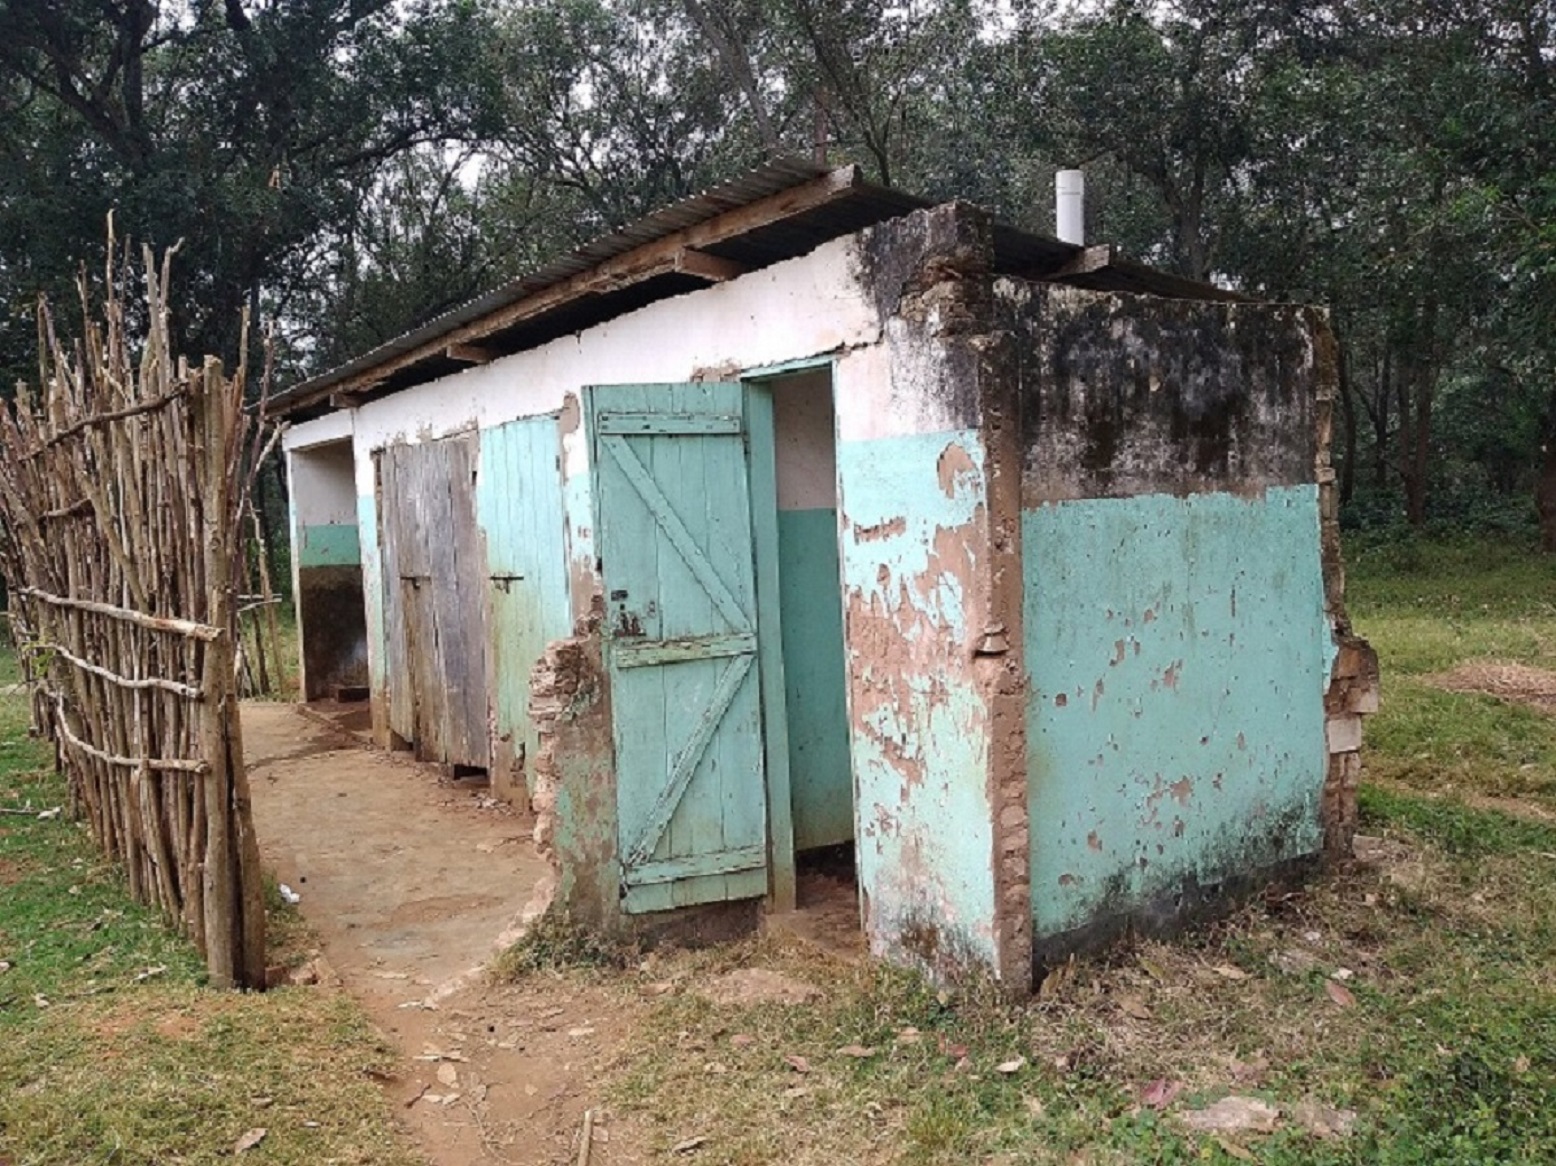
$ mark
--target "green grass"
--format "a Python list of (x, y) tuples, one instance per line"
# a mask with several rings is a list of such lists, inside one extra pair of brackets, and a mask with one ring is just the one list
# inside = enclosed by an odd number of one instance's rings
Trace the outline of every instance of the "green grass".
[[(1406, 795), (1372, 793), (1365, 803), (1365, 829), (1383, 838), (1384, 860), (1322, 879), (1280, 907), (1251, 906), (1222, 924), (1175, 942), (1139, 944), (1079, 962), (1050, 998), (1010, 1006), (984, 990), (942, 995), (909, 972), (831, 959), (795, 943), (768, 939), (720, 951), (680, 956), (638, 976), (674, 985), (639, 1027), (614, 1099), (644, 1115), (661, 1152), (692, 1136), (707, 1136), (697, 1158), (704, 1163), (1130, 1163), (1404, 1164), (1545, 1163), (1556, 1159), (1556, 904), (1556, 830), (1509, 816)], [(1284, 1108), (1307, 1098), (1357, 1112), (1355, 1134), (1326, 1140), (1289, 1123), (1272, 1135), (1203, 1136), (1180, 1127), (1172, 1112), (1230, 1094), (1253, 1095)], [(698, 990), (720, 972), (755, 963), (824, 988), (818, 1006), (717, 1006)], [(1157, 1079), (1182, 1086), (1166, 1113), (1142, 1104), (1143, 1092)], [(1343, 1007), (1329, 996), (1330, 976), (1344, 968), (1355, 1004)], [(1276, 963), (1295, 950), (1313, 961), (1284, 971)], [(862, 1059), (838, 1052), (849, 1045), (875, 1050)]]
[(1556, 556), (1541, 556), (1513, 540), (1465, 540), (1347, 545), (1349, 607), (1356, 629), (1376, 647), (1383, 670), (1383, 708), (1366, 724), (1368, 770), (1373, 779), (1404, 784), (1440, 796), (1525, 797), (1556, 808), (1556, 718), (1485, 696), (1444, 691), (1427, 678), (1469, 661), (1496, 661), (1556, 670)]
[[(671, 960), (635, 974), (655, 1001), (614, 1086), (617, 1102), (642, 1114), (661, 1153), (697, 1135), (699, 1163), (1159, 1163), (1372, 1164), (1420, 1166), (1556, 1162), (1556, 819), (1541, 820), (1542, 807), (1556, 805), (1556, 719), (1483, 696), (1445, 692), (1428, 678), (1466, 661), (1496, 660), (1556, 669), (1556, 565), (1512, 544), (1458, 542), (1360, 546), (1350, 551), (1351, 614), (1381, 654), (1384, 707), (1367, 725), (1368, 785), (1361, 800), (1368, 861), (1318, 878), (1294, 900), (1249, 906), (1226, 922), (1169, 944), (1139, 944), (1078, 962), (1047, 998), (1010, 1006), (984, 990), (946, 997), (905, 971), (830, 959), (800, 945), (771, 939)], [(1286, 1108), (1307, 1098), (1357, 1113), (1351, 1137), (1323, 1139), (1288, 1122), (1273, 1135), (1198, 1136), (1182, 1128), (1173, 1112), (1230, 1094), (1252, 1095)], [(718, 1006), (698, 987), (724, 970), (755, 963), (811, 982), (826, 993), (817, 1006)], [(1143, 1090), (1161, 1080), (1183, 1090), (1164, 1113), (1142, 1103)], [(1338, 972), (1354, 1004), (1330, 995)], [(846, 1045), (875, 1050), (863, 1059), (838, 1053)]]
[[(42, 744), (27, 737), (24, 699), (0, 695), (0, 808), (34, 811), (0, 815), (0, 1162), (10, 1166), (94, 1166), (100, 1164), (212, 1163), (229, 1160), (239, 1137), (253, 1128), (268, 1130), (254, 1160), (279, 1163), (413, 1163), (373, 1076), (388, 1064), (389, 1050), (348, 997), (315, 988), (287, 988), (257, 996), (208, 989), (198, 954), (154, 913), (131, 903), (118, 872), (102, 860), (86, 828), (63, 815), (39, 819), (35, 813), (64, 804), (65, 792)], [(298, 942), (302, 925), (293, 914), (272, 918), (273, 938)], [(0, 651), (0, 684), (14, 674), (14, 660)]]

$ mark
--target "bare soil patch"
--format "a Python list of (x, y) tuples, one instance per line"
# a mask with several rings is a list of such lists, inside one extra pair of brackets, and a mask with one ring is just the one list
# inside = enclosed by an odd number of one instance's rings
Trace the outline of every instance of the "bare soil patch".
[(1450, 670), (1425, 677), (1426, 682), (1448, 691), (1486, 695), (1531, 707), (1544, 713), (1556, 715), (1556, 672), (1522, 664), (1487, 661), (1474, 661), (1461, 664)]
[(0, 886), (9, 886), (20, 882), (29, 872), (29, 866), (21, 862), (6, 858), (0, 858)]
[(244, 732), (258, 832), (267, 869), (301, 897), (298, 908), (316, 936), (319, 952), (304, 952), (290, 979), (325, 991), (342, 988), (356, 998), (398, 1051), (392, 1068), (377, 1078), (407, 1131), (435, 1166), (525, 1166), (576, 1161), (584, 1112), (594, 1110), (593, 1166), (641, 1162), (633, 1134), (602, 1101), (602, 1084), (648, 1004), (630, 983), (536, 975), (514, 986), (492, 983), (483, 966), (520, 933), (528, 906), (550, 870), (534, 850), (530, 817), (403, 755), (367, 749), (351, 729), (285, 705), (256, 703), (244, 707)]

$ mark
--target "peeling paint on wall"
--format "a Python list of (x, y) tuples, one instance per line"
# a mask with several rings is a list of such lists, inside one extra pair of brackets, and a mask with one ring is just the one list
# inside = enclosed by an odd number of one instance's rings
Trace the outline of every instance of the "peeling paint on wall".
[(1203, 886), (1320, 850), (1322, 840), (1318, 811), (1326, 764), (1323, 697), (1331, 651), (1319, 563), (1317, 487), (1271, 488), (1261, 500), (1221, 493), (1076, 501), (1042, 506), (1025, 514), (1026, 656), (1031, 678), (1028, 757), (1032, 821), (1043, 824), (1031, 850), (1034, 915), (1039, 935), (1052, 936), (1104, 916), (1138, 909), (1190, 879)]
[[(994, 960), (994, 893), (989, 864), (993, 846), (984, 699), (969, 673), (967, 595), (979, 566), (982, 510), (982, 442), (976, 431), (923, 434), (839, 445), (838, 458), (844, 512), (842, 543), (853, 736), (851, 752), (856, 785), (859, 879), (868, 892), (867, 925), (875, 950), (911, 954), (932, 966)], [(938, 470), (943, 461), (962, 468), (951, 475), (949, 493)]]

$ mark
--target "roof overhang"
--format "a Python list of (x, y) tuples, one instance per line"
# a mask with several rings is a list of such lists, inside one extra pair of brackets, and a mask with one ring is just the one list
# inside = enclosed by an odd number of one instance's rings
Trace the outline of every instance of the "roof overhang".
[[(735, 180), (665, 208), (477, 298), (334, 369), (296, 385), (268, 402), (269, 415), (302, 419), (335, 409), (356, 407), (378, 397), (580, 331), (654, 302), (809, 253), (823, 243), (932, 205), (928, 200), (865, 181), (857, 165), (830, 169), (798, 160), (777, 160)], [(1239, 295), (1122, 260), (1108, 247), (1082, 248), (994, 223), (996, 271), (1031, 279), (1060, 281), (1094, 289), (1202, 299), (1240, 299)]]

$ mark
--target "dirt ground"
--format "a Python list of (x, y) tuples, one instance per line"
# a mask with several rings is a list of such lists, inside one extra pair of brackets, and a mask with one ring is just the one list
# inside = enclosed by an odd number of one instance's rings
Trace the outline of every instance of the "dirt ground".
[(319, 937), (319, 990), (342, 988), (360, 1000), (400, 1054), (396, 1073), (384, 1088), (409, 1132), (435, 1166), (536, 1166), (577, 1162), (584, 1112), (594, 1110), (591, 1166), (642, 1162), (641, 1140), (601, 1104), (597, 1084), (629, 1034), (638, 1008), (620, 992), (581, 990), (541, 978), (516, 987), (490, 984), (481, 966), (515, 937), (547, 868), (532, 846), (530, 820), (478, 790), (442, 779), (437, 768), (367, 748), (353, 729), (360, 712), (341, 708), (329, 720), (283, 704), (247, 704), (243, 724), (258, 831), (266, 867), (301, 897), (299, 909)]
[(1474, 661), (1463, 663), (1448, 671), (1428, 676), (1426, 681), (1448, 691), (1487, 695), (1507, 701), (1526, 705), (1547, 714), (1556, 714), (1556, 672), (1516, 663)]

